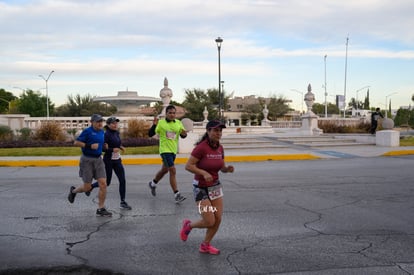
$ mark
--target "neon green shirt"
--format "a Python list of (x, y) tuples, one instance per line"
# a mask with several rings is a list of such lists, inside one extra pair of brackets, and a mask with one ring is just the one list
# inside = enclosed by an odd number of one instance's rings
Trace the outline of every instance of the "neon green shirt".
[(178, 142), (179, 136), (181, 131), (185, 129), (183, 125), (180, 121), (176, 119), (173, 121), (168, 122), (164, 119), (158, 121), (155, 131), (159, 138), (159, 154), (166, 153), (172, 153), (177, 154), (178, 148)]

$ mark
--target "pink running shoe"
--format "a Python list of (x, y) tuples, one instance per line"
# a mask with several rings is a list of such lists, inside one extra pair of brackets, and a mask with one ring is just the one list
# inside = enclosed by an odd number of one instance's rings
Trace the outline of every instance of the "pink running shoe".
[(190, 225), (191, 223), (191, 221), (187, 219), (185, 219), (184, 221), (183, 219), (183, 224), (182, 228), (180, 232), (180, 236), (182, 241), (186, 241), (192, 229)]
[(208, 243), (202, 242), (204, 243), (201, 243), (199, 250), (200, 253), (206, 253), (214, 255), (216, 255), (220, 254), (220, 250), (214, 247)]

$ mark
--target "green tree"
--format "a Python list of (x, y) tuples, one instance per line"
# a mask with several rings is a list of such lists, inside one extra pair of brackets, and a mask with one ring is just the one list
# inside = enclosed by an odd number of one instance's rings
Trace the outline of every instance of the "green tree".
[(364, 101), (363, 105), (363, 109), (368, 110), (370, 109), (369, 94), (369, 88), (367, 91), (367, 94)]
[(395, 126), (408, 125), (412, 128), (414, 128), (414, 109), (406, 109), (400, 108), (397, 112), (397, 113), (394, 119)]
[[(407, 124), (412, 128), (414, 128), (414, 109), (409, 104), (409, 109), (403, 112), (401, 107), (397, 112), (397, 114), (395, 120), (396, 125), (408, 125)], [(411, 102), (412, 100), (414, 104), (414, 93), (411, 97)], [(401, 114), (400, 116), (400, 112), (401, 110)], [(407, 113), (408, 110), (408, 115)], [(400, 121), (401, 119), (401, 123)], [(398, 124), (397, 123), (398, 121)]]
[(9, 109), (9, 107), (12, 107), (13, 103), (14, 100), (17, 99), (11, 92), (7, 92), (6, 90), (2, 89), (0, 89), (0, 113), (11, 113), (12, 109), (11, 111), (12, 108)]
[[(43, 117), (47, 115), (46, 108), (47, 100), (46, 96), (44, 96), (38, 91), (29, 90), (25, 90), (21, 96), (17, 99), (16, 106), (17, 112), (23, 114), (28, 114), (33, 117)], [(49, 99), (49, 114), (54, 116), (54, 105)]]
[(340, 110), (339, 109), (337, 105), (332, 103), (328, 103), (327, 109), (327, 113), (330, 114), (338, 114)]
[(74, 117), (79, 116), (89, 116), (95, 113), (98, 113), (105, 116), (108, 116), (116, 113), (116, 107), (109, 104), (98, 102), (93, 102), (93, 97), (89, 94), (82, 96), (80, 94), (74, 95), (76, 96), (70, 95), (67, 98), (67, 102), (63, 105), (59, 106), (56, 110), (57, 117), (58, 116)]
[[(323, 116), (324, 116), (325, 112), (325, 105), (323, 104), (318, 103), (314, 103), (312, 107), (312, 112), (318, 115)], [(330, 114), (338, 114), (339, 112), (339, 108), (335, 105), (337, 104), (328, 103), (327, 106), (327, 113)]]
[(242, 125), (248, 120), (254, 121), (255, 120), (261, 122), (264, 118), (263, 112), (265, 104), (269, 112), (268, 117), (269, 120), (276, 121), (278, 117), (281, 117), (291, 110), (288, 104), (288, 100), (283, 97), (271, 96), (269, 99), (259, 98), (258, 103), (252, 104), (245, 106), (242, 114)]
[(356, 99), (352, 97), (349, 103), (348, 102), (348, 107), (350, 107), (356, 109), (365, 109), (365, 102), (359, 101), (361, 100), (356, 101)]
[[(259, 122), (263, 116), (262, 112), (264, 107), (264, 103), (262, 102), (258, 102), (260, 103), (252, 104), (245, 106), (243, 112), (241, 116), (242, 122), (243, 125), (244, 123), (244, 126), (249, 119), (252, 123), (251, 125), (255, 125), (256, 124), (255, 121)], [(270, 115), (270, 111), (269, 109), (269, 113)]]
[[(288, 100), (284, 97), (280, 97), (272, 96), (269, 101), (267, 105), (267, 109), (269, 110), (268, 117), (269, 120), (276, 121), (278, 117), (280, 117), (284, 116), (287, 112), (291, 111), (291, 109), (288, 104)], [(261, 101), (263, 107), (260, 113), (260, 120), (264, 119), (263, 112), (264, 104), (265, 103)]]
[(312, 106), (312, 112), (319, 115), (324, 114), (325, 106), (322, 104), (318, 103), (314, 103)]
[[(154, 109), (154, 113), (151, 115), (156, 115), (161, 114), (162, 111), (164, 107), (162, 102), (158, 101), (152, 106)], [(171, 100), (169, 104), (171, 105), (178, 106), (183, 106), (182, 104), (173, 100)], [(149, 107), (152, 105), (149, 103), (148, 102), (147, 107)]]
[[(163, 105), (162, 102), (156, 102), (153, 106), (153, 107), (155, 110), (154, 109), (154, 113), (153, 115), (155, 116), (161, 113), (163, 109)], [(149, 107), (150, 105), (148, 104), (147, 106)]]
[(391, 100), (390, 98), (389, 104), (388, 111), (390, 115), (391, 118), (392, 109), (391, 111)]
[(208, 89), (206, 93), (204, 90), (198, 89), (185, 89), (185, 98), (182, 105), (186, 110), (187, 112), (186, 116), (194, 121), (200, 121), (204, 120), (203, 111), (206, 106), (209, 113), (208, 119), (217, 118), (218, 116), (218, 91), (215, 89)]

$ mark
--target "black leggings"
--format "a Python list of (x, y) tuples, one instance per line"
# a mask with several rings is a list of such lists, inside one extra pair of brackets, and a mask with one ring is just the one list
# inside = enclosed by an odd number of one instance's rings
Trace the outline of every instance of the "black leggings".
[(119, 183), (119, 192), (121, 201), (125, 200), (126, 191), (126, 187), (125, 170), (123, 165), (121, 159), (115, 160), (108, 159), (104, 159), (106, 173), (107, 181), (107, 185), (109, 186), (111, 182), (112, 176), (112, 171), (114, 171), (118, 179)]
[(377, 121), (372, 121), (371, 126), (371, 134), (375, 134), (378, 124)]

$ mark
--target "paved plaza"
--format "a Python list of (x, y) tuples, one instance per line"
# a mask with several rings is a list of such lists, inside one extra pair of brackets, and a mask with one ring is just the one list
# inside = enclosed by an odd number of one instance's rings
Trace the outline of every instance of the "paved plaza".
[(350, 154), (344, 156), (338, 155), (325, 158), (306, 160), (234, 162), (236, 173), (222, 175), (225, 207), (222, 224), (213, 244), (222, 250), (218, 256), (200, 254), (197, 249), (204, 235), (204, 230), (193, 230), (187, 242), (182, 242), (178, 236), (183, 218), (198, 219), (197, 207), (192, 199), (191, 176), (181, 164), (177, 165), (179, 189), (188, 198), (180, 205), (175, 205), (167, 179), (163, 179), (155, 198), (151, 196), (147, 184), (159, 167), (155, 165), (127, 165), (127, 200), (134, 210), (128, 211), (119, 209), (118, 183), (116, 178), (109, 189), (106, 205), (115, 215), (111, 218), (96, 217), (96, 191), (89, 197), (79, 193), (73, 205), (66, 200), (69, 186), (80, 184), (77, 166), (55, 167), (1, 167), (0, 206), (2, 217), (0, 221), (0, 274), (377, 274), (414, 274), (414, 186), (414, 155), (378, 156), (363, 157)]

